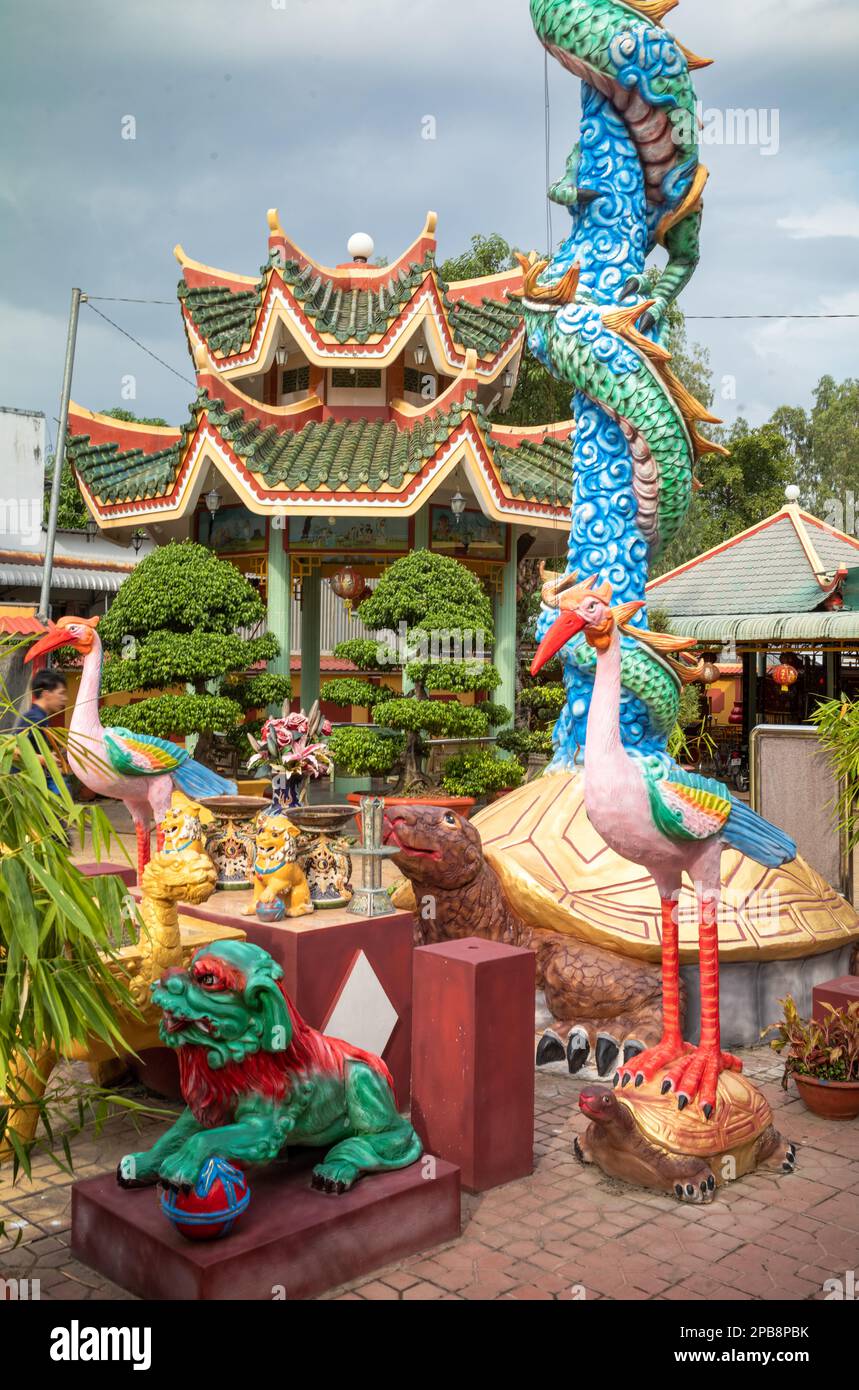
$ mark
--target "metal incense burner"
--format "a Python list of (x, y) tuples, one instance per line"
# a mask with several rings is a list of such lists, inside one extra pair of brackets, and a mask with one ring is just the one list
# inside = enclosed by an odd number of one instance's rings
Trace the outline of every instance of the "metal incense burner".
[(361, 798), (362, 844), (350, 850), (351, 855), (361, 858), (361, 884), (355, 887), (347, 911), (357, 916), (373, 917), (391, 914), (397, 910), (392, 906), (388, 892), (382, 885), (382, 860), (398, 853), (397, 847), (383, 845), (384, 800), (379, 797), (367, 796)]

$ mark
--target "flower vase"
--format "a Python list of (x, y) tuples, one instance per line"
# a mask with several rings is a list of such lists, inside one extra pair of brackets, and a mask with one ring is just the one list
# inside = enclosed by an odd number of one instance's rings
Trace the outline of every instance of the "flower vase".
[(272, 777), (272, 800), (267, 815), (272, 816), (284, 816), (288, 818), (290, 810), (299, 807), (302, 803), (302, 779), (295, 776), (288, 776), (284, 774), (274, 773)]

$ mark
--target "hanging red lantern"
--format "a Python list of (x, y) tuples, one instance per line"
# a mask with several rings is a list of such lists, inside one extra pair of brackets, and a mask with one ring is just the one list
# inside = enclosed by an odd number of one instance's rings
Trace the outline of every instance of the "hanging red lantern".
[(347, 611), (351, 612), (353, 606), (360, 602), (370, 589), (363, 575), (351, 566), (344, 566), (330, 578), (329, 583), (334, 594), (345, 602)]
[(743, 705), (741, 700), (735, 700), (728, 721), (729, 725), (734, 726), (740, 726), (743, 722)]
[(776, 667), (770, 672), (771, 678), (781, 687), (781, 693), (788, 693), (790, 688), (796, 683), (799, 674), (796, 668), (783, 662)]

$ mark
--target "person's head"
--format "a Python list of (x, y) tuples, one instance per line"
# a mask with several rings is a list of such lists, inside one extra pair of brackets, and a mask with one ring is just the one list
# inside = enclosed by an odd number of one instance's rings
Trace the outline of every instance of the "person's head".
[(33, 679), (31, 690), (33, 702), (37, 704), (49, 714), (53, 715), (61, 711), (65, 708), (67, 700), (67, 684), (65, 676), (59, 671), (53, 669), (40, 671)]

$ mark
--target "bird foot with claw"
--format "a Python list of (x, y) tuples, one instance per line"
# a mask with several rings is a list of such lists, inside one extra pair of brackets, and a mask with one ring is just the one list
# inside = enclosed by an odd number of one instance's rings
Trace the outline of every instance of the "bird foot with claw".
[(624, 1086), (633, 1081), (638, 1086), (653, 1079), (658, 1073), (685, 1056), (692, 1049), (692, 1045), (677, 1038), (669, 1038), (625, 1061), (614, 1076), (614, 1084)]
[(723, 1070), (742, 1071), (742, 1062), (731, 1054), (710, 1046), (699, 1046), (689, 1050), (687, 1055), (676, 1059), (667, 1067), (662, 1089), (664, 1094), (672, 1090), (678, 1097), (678, 1108), (682, 1110), (691, 1102), (697, 1100), (704, 1111), (705, 1118), (709, 1119), (715, 1109), (719, 1076)]

